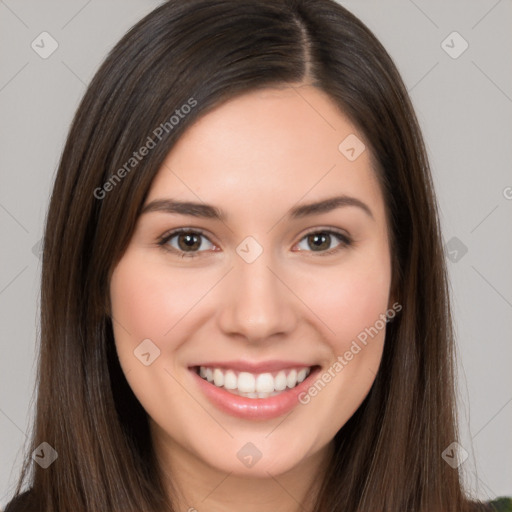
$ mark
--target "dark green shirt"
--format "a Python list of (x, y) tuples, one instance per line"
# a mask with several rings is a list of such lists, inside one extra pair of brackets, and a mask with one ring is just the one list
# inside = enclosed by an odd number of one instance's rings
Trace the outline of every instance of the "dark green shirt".
[[(27, 497), (28, 492), (24, 492), (19, 496), (11, 501), (7, 506), (4, 512), (34, 512), (28, 508)], [(512, 512), (512, 498), (501, 497), (487, 503), (489, 512)]]
[(501, 497), (496, 499), (489, 503), (489, 504), (492, 508), (490, 509), (497, 512), (512, 512), (512, 498)]

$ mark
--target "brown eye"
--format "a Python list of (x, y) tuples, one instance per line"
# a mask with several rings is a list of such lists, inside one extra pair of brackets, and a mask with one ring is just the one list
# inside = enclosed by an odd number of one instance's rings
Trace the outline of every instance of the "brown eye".
[(183, 233), (178, 235), (177, 239), (178, 241), (178, 245), (180, 250), (187, 251), (189, 250), (194, 251), (198, 249), (201, 245), (201, 236), (194, 233)]
[(330, 254), (350, 245), (351, 241), (346, 235), (334, 231), (326, 230), (308, 233), (298, 244), (299, 251), (314, 252), (324, 254)]
[(175, 253), (183, 257), (190, 257), (199, 256), (202, 252), (206, 252), (215, 247), (214, 245), (205, 235), (198, 231), (182, 229), (180, 230), (176, 230), (164, 236), (159, 240), (158, 245), (164, 249), (172, 253)]
[(308, 246), (315, 251), (320, 250), (327, 250), (330, 248), (331, 240), (331, 236), (327, 233), (322, 232), (313, 234), (307, 236)]

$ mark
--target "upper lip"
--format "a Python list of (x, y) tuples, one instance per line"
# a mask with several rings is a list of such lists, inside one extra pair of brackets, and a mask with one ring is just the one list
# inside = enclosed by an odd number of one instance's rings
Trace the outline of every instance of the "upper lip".
[(228, 361), (206, 362), (191, 366), (195, 367), (201, 366), (205, 367), (229, 369), (239, 371), (243, 371), (256, 374), (259, 373), (270, 372), (294, 368), (296, 369), (305, 368), (309, 368), (316, 365), (292, 361), (274, 360), (255, 362), (240, 360), (235, 361)]

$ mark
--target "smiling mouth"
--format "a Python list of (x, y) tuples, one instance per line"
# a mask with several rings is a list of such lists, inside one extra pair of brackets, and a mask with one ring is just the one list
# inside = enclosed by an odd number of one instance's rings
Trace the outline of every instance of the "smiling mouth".
[(192, 368), (199, 377), (216, 387), (221, 388), (233, 395), (239, 396), (252, 399), (264, 399), (280, 395), (296, 387), (304, 381), (318, 366), (290, 368), (272, 372), (254, 373), (223, 368), (202, 366), (196, 366)]

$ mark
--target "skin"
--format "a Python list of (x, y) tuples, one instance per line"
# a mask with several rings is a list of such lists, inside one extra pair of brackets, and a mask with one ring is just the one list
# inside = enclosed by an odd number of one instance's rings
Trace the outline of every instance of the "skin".
[[(114, 270), (110, 288), (115, 340), (121, 366), (133, 391), (149, 415), (153, 441), (163, 474), (174, 484), (173, 496), (177, 496), (178, 510), (260, 512), (264, 510), (284, 512), (311, 510), (313, 494), (307, 492), (308, 486), (318, 484), (333, 448), (332, 438), (356, 410), (370, 390), (382, 356), (385, 329), (380, 330), (307, 405), (298, 404), (290, 414), (271, 420), (252, 421), (235, 417), (217, 409), (198, 389), (188, 367), (201, 362), (240, 359), (258, 361), (274, 359), (299, 361), (329, 369), (365, 328), (372, 326), (390, 306), (391, 262), (384, 200), (367, 149), (352, 163), (337, 147), (349, 134), (365, 139), (325, 93), (306, 83), (249, 92), (217, 107), (191, 126), (175, 145), (154, 180), (146, 202), (167, 198), (211, 204), (224, 211), (225, 221), (156, 211), (141, 214), (128, 249)], [(158, 246), (158, 238), (176, 228), (196, 228), (206, 233), (194, 258), (184, 257)], [(369, 206), (372, 216), (354, 205), (296, 219), (287, 218), (290, 208), (340, 195), (353, 196)], [(332, 235), (319, 252), (306, 235), (329, 228), (349, 235), (353, 244), (346, 246)], [(143, 365), (133, 354), (137, 346), (148, 337), (162, 351), (150, 366)], [(263, 252), (253, 263), (246, 263), (235, 249), (249, 235), (261, 245)], [(237, 452), (250, 441), (263, 453), (261, 459), (249, 469), (236, 457)], [(179, 251), (179, 236), (166, 243)], [(333, 254), (321, 255), (332, 248)]]

